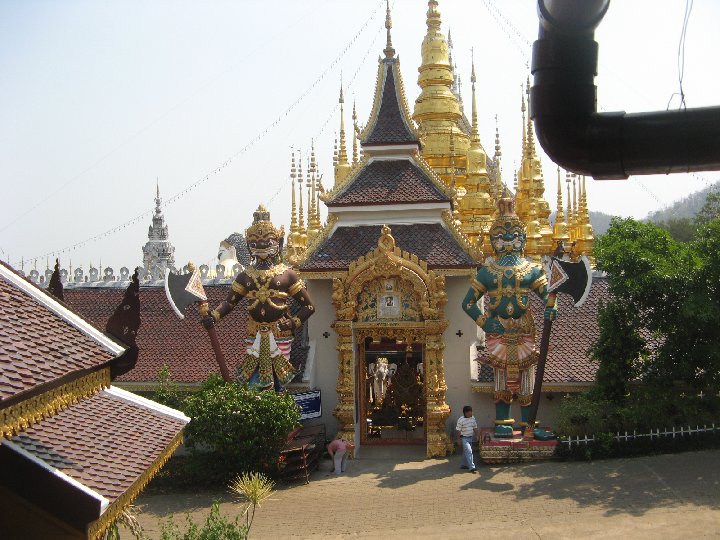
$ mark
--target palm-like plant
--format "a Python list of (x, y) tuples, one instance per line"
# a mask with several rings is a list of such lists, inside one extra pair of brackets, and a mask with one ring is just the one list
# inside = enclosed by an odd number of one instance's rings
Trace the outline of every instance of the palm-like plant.
[(230, 483), (228, 487), (231, 492), (242, 497), (245, 507), (244, 513), (246, 518), (246, 533), (248, 536), (253, 521), (256, 508), (260, 507), (262, 503), (269, 499), (273, 489), (275, 482), (260, 473), (252, 472), (239, 475)]

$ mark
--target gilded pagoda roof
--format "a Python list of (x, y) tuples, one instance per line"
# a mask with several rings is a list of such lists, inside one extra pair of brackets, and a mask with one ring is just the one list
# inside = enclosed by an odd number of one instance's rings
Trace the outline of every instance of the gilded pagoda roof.
[[(392, 224), (392, 234), (398, 247), (403, 250), (413, 254), (427, 263), (429, 269), (474, 268), (476, 264), (451, 233), (441, 223), (420, 223), (416, 224)], [(373, 250), (378, 244), (381, 233), (382, 225), (365, 225), (361, 226), (339, 226), (326, 241), (322, 243), (300, 267), (301, 272), (315, 272), (344, 271), (348, 269), (351, 262)]]
[(348, 182), (335, 193), (331, 193), (325, 204), (330, 208), (337, 206), (344, 206), (388, 204), (411, 204), (440, 202), (450, 203), (451, 199), (440, 186), (439, 182), (433, 180), (428, 173), (420, 165), (409, 158), (407, 159), (375, 160), (366, 165), (355, 174), (348, 178)]

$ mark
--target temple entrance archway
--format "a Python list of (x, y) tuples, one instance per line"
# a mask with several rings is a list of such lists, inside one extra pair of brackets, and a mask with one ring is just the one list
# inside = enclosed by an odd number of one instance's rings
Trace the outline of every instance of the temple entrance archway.
[[(384, 225), (377, 248), (353, 262), (346, 275), (334, 279), (332, 300), (336, 310), (335, 329), (338, 335), (338, 404), (334, 412), (340, 423), (340, 435), (351, 440), (358, 434), (361, 444), (384, 442), (402, 443), (404, 435), (406, 443), (425, 444), (428, 457), (443, 456), (453, 447), (444, 424), (451, 411), (445, 400), (446, 388), (444, 370), (442, 335), (448, 324), (444, 317), (444, 306), (447, 300), (444, 278), (427, 269), (427, 265), (415, 256), (396, 247), (389, 227)], [(384, 381), (373, 379), (378, 368), (384, 373)], [(368, 417), (374, 426), (381, 425), (380, 435), (375, 427), (368, 428)], [(373, 369), (372, 387), (368, 387), (368, 374)], [(399, 371), (401, 378), (394, 386), (392, 380)], [(387, 378), (394, 363), (392, 377)], [(392, 398), (392, 404), (384, 400)]]

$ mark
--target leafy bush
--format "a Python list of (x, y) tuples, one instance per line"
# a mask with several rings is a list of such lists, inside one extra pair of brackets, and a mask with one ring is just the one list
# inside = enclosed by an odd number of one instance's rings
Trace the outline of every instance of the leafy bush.
[(233, 476), (241, 472), (256, 471), (276, 475), (279, 455), (288, 433), (299, 424), (300, 411), (291, 395), (257, 391), (237, 383), (226, 384), (218, 375), (213, 375), (203, 384), (202, 389), (186, 398), (184, 411), (192, 418), (185, 430), (187, 445), (191, 452), (191, 468), (195, 470), (198, 478), (204, 478), (209, 481), (226, 483)]
[(710, 425), (717, 422), (720, 417), (720, 400), (717, 395), (698, 395), (690, 393), (690, 389), (682, 386), (663, 386), (648, 385), (632, 387), (622, 403), (603, 398), (602, 390), (595, 388), (588, 392), (564, 399), (560, 404), (556, 432), (559, 436), (590, 436), (605, 433), (630, 432), (647, 433), (650, 429)]
[(162, 524), (161, 531), (161, 540), (245, 540), (247, 537), (247, 530), (245, 526), (240, 523), (240, 518), (238, 515), (232, 522), (220, 516), (219, 503), (215, 501), (211, 508), (210, 514), (202, 527), (195, 523), (189, 514), (186, 517), (187, 528), (185, 532), (181, 532), (178, 526), (177, 526), (170, 517), (167, 522)]
[(152, 397), (153, 400), (161, 404), (180, 410), (184, 409), (185, 396), (179, 389), (177, 384), (172, 380), (170, 370), (168, 365), (164, 364), (158, 373), (157, 388)]

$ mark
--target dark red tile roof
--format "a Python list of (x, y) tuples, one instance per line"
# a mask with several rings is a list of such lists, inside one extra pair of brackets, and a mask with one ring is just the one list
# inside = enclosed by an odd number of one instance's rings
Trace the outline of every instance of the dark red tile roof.
[(418, 139), (409, 126), (411, 120), (403, 114), (401, 81), (396, 79), (395, 69), (399, 69), (396, 58), (383, 60), (383, 67), (382, 78), (378, 81), (378, 85), (382, 85), (381, 90), (381, 102), (376, 117), (369, 120), (370, 132), (361, 142), (363, 146), (370, 145), (418, 143)]
[(378, 205), (450, 202), (450, 198), (443, 192), (417, 164), (408, 159), (380, 160), (373, 161), (361, 169), (356, 176), (349, 179), (348, 184), (325, 203), (330, 208), (341, 206), (349, 206), (369, 204)]
[[(140, 315), (141, 323), (137, 337), (139, 352), (137, 364), (131, 371), (117, 378), (117, 382), (148, 383), (157, 383), (158, 373), (165, 364), (169, 365), (171, 380), (181, 383), (195, 383), (204, 381), (210, 373), (220, 373), (206, 330), (200, 324), (197, 310), (189, 307), (181, 321), (170, 308), (163, 286), (140, 287)], [(124, 295), (124, 288), (108, 288), (79, 287), (65, 289), (65, 299), (69, 305), (102, 328)], [(222, 319), (215, 327), (230, 373), (234, 376), (237, 366), (244, 357), (246, 348), (247, 315), (246, 304), (242, 299), (231, 313)], [(227, 297), (231, 284), (205, 284), (204, 288), (212, 309)], [(304, 370), (308, 350), (299, 346), (299, 329), (291, 353), (291, 361), (298, 371)], [(291, 300), (291, 311), (295, 308)]]
[[(115, 358), (118, 353), (109, 348), (110, 339), (100, 335), (100, 340), (91, 337), (73, 322), (69, 310), (45, 292), (24, 280), (3, 264), (0, 279), (0, 402), (13, 397), (32, 394), (41, 391), (42, 387), (58, 379), (103, 365)], [(22, 288), (10, 280), (9, 272), (21, 279), (26, 286)], [(124, 350), (115, 344), (115, 351)], [(110, 313), (116, 305), (110, 305)]]
[[(158, 373), (164, 364), (168, 364), (172, 380), (182, 383), (203, 382), (211, 372), (220, 373), (206, 330), (199, 323), (200, 318), (195, 308), (189, 308), (185, 314), (185, 319), (179, 319), (172, 310), (162, 287), (140, 287), (140, 324), (137, 337), (139, 352), (138, 361), (134, 369), (118, 378), (117, 382), (157, 382)], [(69, 305), (102, 328), (124, 295), (124, 288), (89, 288), (79, 287), (65, 289), (65, 299)], [(215, 326), (230, 372), (233, 374), (244, 355), (245, 347), (247, 313), (245, 301), (241, 301), (232, 312)], [(229, 285), (205, 285), (205, 291), (212, 309), (226, 298), (230, 287)]]
[[(557, 296), (558, 317), (553, 323), (547, 361), (543, 381), (547, 383), (590, 383), (594, 382), (598, 364), (589, 358), (588, 352), (599, 336), (599, 328), (597, 318), (598, 305), (602, 302), (606, 304), (611, 300), (607, 277), (594, 277), (590, 294), (582, 306), (575, 309), (573, 299), (563, 293)], [(532, 294), (531, 307), (537, 330), (536, 339), (538, 351), (542, 332), (544, 305), (536, 295)], [(493, 382), (492, 368), (481, 364), (480, 382)]]
[[(391, 233), (398, 247), (416, 255), (427, 263), (429, 269), (444, 268), (470, 268), (476, 265), (455, 239), (452, 234), (439, 223), (430, 224), (391, 225)], [(381, 225), (337, 227), (331, 237), (318, 247), (306, 262), (301, 265), (301, 271), (336, 271), (347, 270), (351, 262), (376, 248), (381, 232)]]
[(186, 421), (157, 411), (136, 402), (118, 396), (116, 389), (102, 391), (37, 423), (10, 439), (12, 443), (42, 461), (49, 466), (62, 472), (109, 500), (110, 505), (131, 486), (166, 450), (175, 437), (180, 433)]

